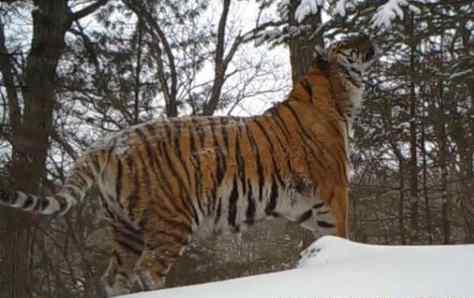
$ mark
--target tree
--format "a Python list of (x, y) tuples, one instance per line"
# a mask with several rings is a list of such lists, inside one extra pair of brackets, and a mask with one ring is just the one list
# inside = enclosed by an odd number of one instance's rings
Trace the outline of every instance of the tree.
[[(74, 22), (92, 13), (107, 2), (102, 0), (92, 3), (78, 11), (72, 12), (66, 1), (43, 1), (39, 0), (34, 2), (35, 7), (32, 11), (33, 31), (30, 50), (26, 58), (23, 73), (16, 64), (20, 62), (8, 50), (6, 46), (4, 27), (5, 26), (4, 15), (0, 21), (0, 28), (1, 72), (6, 84), (9, 116), (9, 129), (6, 135), (12, 147), (12, 158), (9, 167), (9, 175), (14, 188), (36, 193), (45, 177), (45, 165), (52, 128), (53, 113), (56, 102), (56, 72), (58, 64), (65, 47), (65, 34)], [(7, 296), (14, 298), (31, 296), (30, 281), (31, 277), (29, 271), (32, 232), (30, 216), (11, 211), (5, 211), (4, 223), (7, 230), (11, 231), (8, 235), (8, 240), (1, 242), (6, 244), (5, 269), (9, 274)], [(14, 5), (16, 1), (9, 1)]]

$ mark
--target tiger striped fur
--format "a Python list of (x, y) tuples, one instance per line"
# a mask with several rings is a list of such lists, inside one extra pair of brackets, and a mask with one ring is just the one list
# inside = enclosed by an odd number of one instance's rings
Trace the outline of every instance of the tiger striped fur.
[(205, 117), (177, 118), (149, 122), (120, 132), (95, 144), (79, 159), (62, 189), (55, 195), (45, 197), (0, 189), (1, 204), (49, 215), (62, 215), (83, 199), (88, 189), (96, 185), (101, 192), (100, 201), (113, 229), (114, 249), (111, 262), (103, 279), (109, 296), (128, 293), (134, 284), (145, 290), (157, 289), (163, 286), (165, 277), (194, 234), (201, 230), (238, 230), (266, 217), (283, 216), (315, 232), (346, 237), (348, 230), (347, 223), (349, 182), (348, 135), (354, 105), (358, 105), (362, 91), (361, 73), (374, 58), (374, 49), (368, 37), (357, 37), (335, 43), (324, 52), (325, 56), (316, 60), (310, 72), (294, 88), (286, 99), (261, 115), (250, 117)]

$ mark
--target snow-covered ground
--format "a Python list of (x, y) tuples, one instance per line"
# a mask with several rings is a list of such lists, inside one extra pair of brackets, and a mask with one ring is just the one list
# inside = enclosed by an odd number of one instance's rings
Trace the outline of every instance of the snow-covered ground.
[(321, 238), (304, 251), (297, 269), (204, 284), (122, 296), (122, 298), (257, 298), (288, 298), (343, 297), (388, 297), (392, 298), (427, 297), (450, 297), (463, 298), (474, 297), (474, 245), (428, 246), (386, 246), (361, 244), (330, 236), (326, 236)]

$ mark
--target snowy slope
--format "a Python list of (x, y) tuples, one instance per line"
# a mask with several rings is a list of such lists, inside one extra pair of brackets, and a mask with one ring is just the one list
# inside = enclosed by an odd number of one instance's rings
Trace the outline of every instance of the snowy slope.
[(244, 297), (255, 298), (303, 298), (326, 297), (439, 297), (474, 297), (474, 245), (440, 246), (382, 246), (361, 244), (330, 236), (325, 236), (314, 243), (302, 253), (303, 256), (297, 269), (199, 285), (133, 294), (121, 297), (132, 298), (240, 298)]

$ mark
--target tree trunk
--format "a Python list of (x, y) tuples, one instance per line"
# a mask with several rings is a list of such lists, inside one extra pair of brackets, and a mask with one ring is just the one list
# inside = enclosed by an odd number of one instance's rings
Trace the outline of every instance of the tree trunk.
[[(323, 47), (323, 40), (322, 35), (310, 36), (313, 30), (309, 30), (312, 31), (289, 40), (289, 49), (291, 68), (292, 78), (293, 84), (298, 83), (309, 70), (314, 59), (315, 47), (318, 46)], [(291, 0), (289, 6), (289, 26), (300, 26), (300, 25), (295, 18), (295, 12), (301, 0)], [(321, 23), (321, 10), (315, 15), (308, 16), (303, 20), (302, 24), (306, 25), (310, 25), (312, 29), (318, 28)]]
[(135, 74), (134, 95), (134, 99), (133, 122), (130, 124), (135, 125), (140, 122), (140, 115), (139, 106), (141, 98), (141, 72), (143, 71), (142, 66), (142, 54), (144, 44), (143, 39), (143, 33), (144, 29), (143, 20), (139, 19), (136, 26), (137, 33), (136, 61)]
[[(463, 210), (466, 228), (465, 227), (466, 238), (466, 242), (474, 242), (474, 219), (472, 215), (474, 212), (474, 197), (472, 194), (474, 191), (474, 79), (471, 75), (466, 81), (467, 86), (470, 98), (469, 119), (469, 128), (466, 140), (467, 146), (465, 146), (465, 159), (461, 161), (465, 168), (464, 174), (465, 176), (462, 184), (463, 188), (462, 210)], [(472, 33), (464, 23), (461, 27), (461, 32), (464, 49), (464, 54), (467, 58), (474, 54), (474, 47), (472, 46), (471, 35)]]
[(410, 221), (411, 227), (410, 236), (412, 240), (418, 240), (418, 202), (419, 198), (418, 193), (418, 169), (417, 146), (418, 141), (417, 138), (417, 103), (415, 86), (416, 76), (415, 61), (417, 41), (415, 35), (415, 26), (413, 13), (410, 13), (409, 23), (408, 25), (409, 29), (410, 57), (410, 72), (408, 75), (408, 79), (410, 83), (409, 111), (410, 117), (409, 125), (410, 135), (410, 167), (409, 165), (410, 173), (410, 208), (411, 212), (410, 217)]
[[(25, 85), (22, 90), (24, 105), (21, 123), (17, 124), (12, 133), (12, 162), (9, 171), (9, 176), (13, 182), (12, 188), (32, 192), (37, 192), (45, 173), (45, 165), (51, 132), (54, 106), (56, 99), (55, 89), (56, 69), (60, 57), (65, 47), (64, 36), (71, 23), (66, 1), (60, 0), (44, 0), (34, 2), (38, 9), (33, 10), (33, 33), (31, 49), (27, 59), (23, 80)], [(8, 297), (13, 298), (31, 297), (30, 253), (31, 221), (31, 216), (15, 211), (7, 210), (4, 219), (6, 230), (10, 232), (2, 242), (6, 243), (6, 259), (2, 270), (7, 272), (7, 288)]]
[[(307, 32), (306, 34), (300, 35), (289, 40), (289, 49), (291, 68), (292, 78), (293, 84), (295, 84), (304, 77), (304, 76), (310, 69), (314, 56), (316, 46), (323, 46), (322, 36), (310, 37), (311, 32)], [(299, 0), (291, 0), (289, 4), (289, 26), (298, 26), (300, 25), (295, 18), (295, 11), (301, 1)], [(311, 25), (311, 28), (317, 28), (321, 23), (321, 12), (319, 12), (315, 15), (309, 15), (303, 20), (303, 24)], [(314, 238), (308, 233), (304, 233), (302, 236), (302, 246), (306, 247), (314, 241)], [(287, 228), (291, 229), (290, 225), (295, 225), (289, 222)]]
[(402, 158), (399, 158), (399, 182), (400, 180), (399, 185), (400, 192), (399, 201), (398, 212), (399, 226), (400, 240), (402, 245), (404, 245), (408, 242), (406, 241), (405, 228), (405, 224), (404, 220), (405, 216), (405, 192), (404, 161)]
[(445, 100), (443, 90), (443, 82), (441, 79), (438, 83), (440, 108), (439, 113), (440, 118), (439, 129), (439, 161), (441, 176), (441, 188), (442, 210), (443, 244), (449, 244), (450, 240), (450, 226), (449, 213), (450, 205), (448, 193), (448, 144), (446, 128), (447, 124), (445, 115), (446, 113)]
[(428, 239), (428, 243), (431, 244), (433, 243), (433, 238), (432, 219), (430, 201), (428, 186), (428, 167), (426, 147), (426, 126), (425, 122), (428, 115), (424, 107), (423, 111), (421, 127), (421, 139), (420, 141), (421, 145), (422, 169), (422, 177), (423, 193), (425, 204), (425, 211), (426, 231)]

